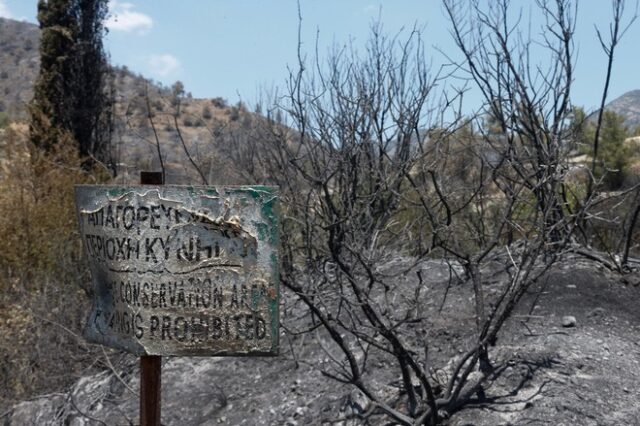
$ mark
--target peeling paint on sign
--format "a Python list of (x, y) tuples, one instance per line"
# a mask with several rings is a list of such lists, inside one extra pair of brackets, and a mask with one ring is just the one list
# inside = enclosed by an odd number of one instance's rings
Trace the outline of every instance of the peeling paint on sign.
[(232, 355), (276, 355), (278, 351), (278, 232), (276, 188), (259, 186), (227, 187), (145, 186), (136, 187), (94, 186), (76, 186), (76, 204), (83, 244), (89, 260), (94, 290), (93, 306), (84, 333), (89, 341), (124, 350), (139, 355), (187, 356)]

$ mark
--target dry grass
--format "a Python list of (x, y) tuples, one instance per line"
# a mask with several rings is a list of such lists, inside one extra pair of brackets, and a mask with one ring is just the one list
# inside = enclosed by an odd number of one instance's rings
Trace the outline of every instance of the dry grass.
[(62, 387), (90, 369), (99, 358), (97, 349), (86, 345), (80, 335), (80, 329), (88, 307), (87, 289), (85, 285), (89, 282), (78, 236), (73, 191), (73, 184), (103, 181), (105, 177), (99, 170), (88, 173), (75, 166), (81, 162), (71, 144), (62, 142), (58, 150), (46, 155), (33, 150), (27, 138), (28, 130), (27, 125), (13, 124), (0, 133), (0, 244), (0, 406), (21, 398)]

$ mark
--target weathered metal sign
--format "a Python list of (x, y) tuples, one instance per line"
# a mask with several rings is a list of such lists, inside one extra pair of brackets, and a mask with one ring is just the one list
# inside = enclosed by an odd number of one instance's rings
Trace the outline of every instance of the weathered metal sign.
[(276, 355), (278, 350), (278, 226), (276, 210), (277, 194), (273, 187), (204, 187), (158, 186), (123, 187), (111, 186), (76, 186), (76, 203), (82, 239), (89, 260), (95, 294), (92, 308), (85, 330), (85, 337), (90, 341), (125, 350), (138, 355), (182, 356), (187, 355)]

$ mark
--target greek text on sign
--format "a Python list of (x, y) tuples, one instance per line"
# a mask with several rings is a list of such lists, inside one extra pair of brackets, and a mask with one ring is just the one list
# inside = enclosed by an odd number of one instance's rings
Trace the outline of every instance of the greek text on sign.
[(276, 212), (276, 189), (271, 187), (205, 187), (155, 186), (125, 187), (88, 185), (76, 187), (76, 202), (82, 239), (89, 260), (95, 294), (85, 333), (87, 340), (142, 355), (182, 356), (187, 355), (276, 355), (278, 350), (278, 228)]

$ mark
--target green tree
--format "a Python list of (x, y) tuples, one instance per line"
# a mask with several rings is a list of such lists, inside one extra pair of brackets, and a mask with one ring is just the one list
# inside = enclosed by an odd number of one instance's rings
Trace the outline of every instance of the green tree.
[(593, 140), (594, 135), (593, 124), (588, 121), (586, 113), (582, 107), (574, 106), (572, 109), (570, 116), (570, 121), (568, 131), (568, 139), (571, 145), (571, 149), (577, 149), (581, 152), (590, 154), (592, 150), (590, 146)]
[(181, 81), (176, 81), (171, 87), (171, 104), (175, 107), (179, 106), (180, 102), (181, 104), (181, 99), (185, 96), (185, 92), (184, 85)]
[(106, 31), (103, 24), (108, 11), (107, 0), (40, 0), (38, 4), (38, 20), (42, 31), (40, 52), (41, 62), (40, 72), (34, 88), (34, 97), (30, 106), (31, 121), (30, 126), (31, 139), (36, 146), (50, 152), (61, 141), (69, 139), (76, 144), (81, 156), (94, 158), (112, 166), (110, 148), (114, 91), (106, 53), (103, 47), (102, 38)]
[(606, 111), (604, 115), (602, 130), (600, 137), (601, 150), (600, 152), (601, 166), (605, 184), (612, 189), (619, 189), (624, 181), (628, 166), (628, 149), (624, 142), (629, 136), (627, 129), (624, 125), (624, 117), (617, 114), (612, 111)]
[(623, 184), (629, 163), (628, 149), (625, 144), (625, 140), (629, 135), (624, 123), (624, 118), (612, 111), (605, 111), (603, 118), (603, 122), (599, 140), (600, 148), (598, 153), (597, 166), (595, 172), (595, 177), (602, 180), (605, 187), (611, 190), (619, 189)]

